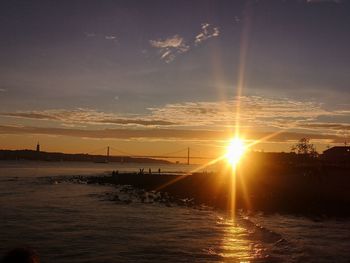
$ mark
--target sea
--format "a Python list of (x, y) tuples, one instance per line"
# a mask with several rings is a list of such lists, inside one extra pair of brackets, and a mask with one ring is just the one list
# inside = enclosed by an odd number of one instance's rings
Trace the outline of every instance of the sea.
[[(154, 202), (142, 202), (121, 187), (80, 183), (66, 179), (71, 176), (104, 175), (114, 170), (121, 172), (136, 172), (140, 169), (168, 172), (187, 172), (197, 168), (197, 165), (166, 165), (98, 163), (50, 162), (20, 161), (0, 161), (0, 257), (13, 247), (28, 246), (35, 248), (39, 254), (42, 262), (72, 263), (79, 262), (212, 262), (350, 262), (350, 220), (342, 218), (311, 218), (295, 215), (238, 212), (233, 220), (227, 213), (205, 206), (194, 207), (190, 206), (170, 205)], [(126, 202), (105, 198), (116, 193), (123, 198)]]

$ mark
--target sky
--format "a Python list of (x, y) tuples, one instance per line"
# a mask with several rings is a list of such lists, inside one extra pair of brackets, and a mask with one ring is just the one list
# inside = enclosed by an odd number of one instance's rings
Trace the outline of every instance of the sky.
[(205, 0), (167, 1), (68, 0), (54, 1), (34, 1), (1, 0), (0, 8), (0, 149), (34, 149), (38, 140), (45, 151), (80, 152), (91, 153), (108, 145), (121, 151), (137, 154), (160, 154), (190, 148), (199, 155), (216, 156), (239, 127), (240, 135), (250, 142), (260, 140), (253, 150), (276, 151), (290, 151), (291, 145), (304, 136), (310, 138), (320, 152), (331, 145), (341, 145), (350, 140), (350, 15), (350, 0), (295, 0), (209, 1)]

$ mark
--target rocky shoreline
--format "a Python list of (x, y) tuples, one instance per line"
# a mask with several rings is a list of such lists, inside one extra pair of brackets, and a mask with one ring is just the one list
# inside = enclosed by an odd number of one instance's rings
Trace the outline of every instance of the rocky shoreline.
[[(236, 209), (241, 209), (249, 212), (260, 211), (266, 213), (288, 213), (297, 215), (335, 217), (350, 217), (350, 203), (349, 192), (345, 192), (346, 188), (335, 191), (329, 188), (331, 184), (325, 179), (301, 177), (297, 176), (281, 177), (261, 175), (259, 179), (253, 179), (247, 174), (245, 178), (237, 176), (235, 181), (236, 189), (235, 197)], [(71, 182), (91, 184), (110, 185), (118, 187), (120, 191), (130, 193), (138, 198), (141, 202), (146, 203), (158, 202), (170, 206), (174, 204), (189, 206), (207, 206), (222, 210), (229, 210), (232, 197), (232, 176), (228, 174), (208, 173), (176, 174), (118, 173), (114, 172), (109, 175), (91, 176), (80, 176), (70, 177)], [(117, 195), (105, 197), (111, 201), (128, 203), (128, 200), (124, 200)], [(324, 192), (327, 187), (328, 191)]]

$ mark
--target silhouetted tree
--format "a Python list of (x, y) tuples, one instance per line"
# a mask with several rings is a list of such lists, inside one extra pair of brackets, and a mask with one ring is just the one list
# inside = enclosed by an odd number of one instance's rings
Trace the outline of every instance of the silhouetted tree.
[(318, 154), (314, 145), (310, 143), (310, 139), (304, 137), (299, 140), (298, 143), (292, 146), (291, 150), (297, 154), (299, 154), (310, 157), (314, 158), (318, 156)]

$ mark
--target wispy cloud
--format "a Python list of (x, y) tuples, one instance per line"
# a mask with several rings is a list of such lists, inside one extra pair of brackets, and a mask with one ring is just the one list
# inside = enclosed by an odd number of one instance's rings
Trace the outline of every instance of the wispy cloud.
[(328, 133), (332, 133), (341, 135), (348, 134), (350, 135), (350, 124), (342, 123), (334, 123), (320, 122), (316, 122), (314, 123), (302, 123), (301, 126), (302, 127), (309, 129), (319, 130), (320, 129), (327, 132)]
[[(184, 130), (198, 130), (227, 131), (234, 130), (236, 119), (236, 109), (239, 102), (240, 108), (240, 112), (239, 121), (241, 129), (246, 133), (253, 131), (280, 131), (316, 133), (322, 135), (350, 136), (350, 111), (346, 110), (329, 110), (324, 108), (322, 104), (310, 101), (299, 101), (286, 98), (265, 98), (257, 96), (243, 96), (238, 98), (234, 98), (224, 101), (212, 101), (190, 102), (168, 104), (157, 107), (148, 108), (146, 112), (142, 114), (121, 114), (109, 113), (88, 109), (63, 110), (65, 109), (36, 111), (6, 112), (0, 113), (0, 116), (14, 118), (22, 118), (43, 121), (57, 122), (65, 126), (74, 124), (76, 126), (83, 125), (90, 127), (89, 125), (103, 125), (103, 127), (119, 127), (127, 129), (134, 128), (143, 128), (148, 130), (156, 127), (160, 128)], [(329, 122), (319, 121), (325, 118), (330, 119), (338, 118), (339, 122)]]
[(171, 62), (175, 59), (177, 55), (184, 53), (188, 51), (193, 47), (198, 45), (207, 40), (214, 37), (218, 37), (220, 34), (219, 28), (213, 26), (208, 23), (203, 23), (201, 26), (201, 30), (195, 37), (194, 41), (191, 40), (190, 43), (186, 42), (184, 38), (178, 34), (164, 39), (152, 40), (148, 41), (153, 48), (159, 49), (160, 58), (167, 63)]
[(112, 35), (106, 35), (105, 38), (107, 40), (112, 40), (116, 41), (117, 40), (116, 36)]
[[(172, 104), (168, 104), (163, 107), (151, 108), (152, 117), (158, 119), (164, 116), (178, 127), (189, 127), (197, 129), (225, 130), (234, 128), (236, 123), (236, 109), (239, 102), (240, 108), (240, 112), (239, 121), (241, 130), (248, 134), (251, 130), (258, 131), (283, 131), (306, 132), (311, 134), (316, 133), (322, 135), (335, 135), (345, 137), (350, 137), (350, 132), (349, 125), (342, 123), (343, 122), (350, 123), (350, 112), (345, 110), (329, 110), (324, 108), (322, 104), (314, 102), (292, 100), (287, 98), (282, 99), (272, 98), (264, 98), (256, 96), (245, 96), (225, 101), (207, 102), (192, 102)], [(323, 117), (342, 119), (342, 122), (334, 123), (320, 122)]]
[(152, 47), (160, 49), (159, 50), (159, 52), (161, 56), (161, 59), (168, 63), (172, 61), (173, 61), (176, 56), (177, 55), (188, 51), (190, 48), (185, 42), (183, 37), (181, 37), (178, 35), (174, 35), (174, 36), (167, 38), (163, 40), (162, 39), (154, 40), (150, 40), (149, 42)]
[(204, 41), (210, 38), (214, 37), (218, 37), (220, 34), (219, 28), (218, 27), (214, 27), (211, 25), (207, 23), (203, 23), (201, 26), (201, 31), (195, 38), (195, 45), (198, 45)]
[(5, 92), (6, 90), (7, 89), (1, 88), (0, 87), (0, 92)]
[(100, 112), (95, 110), (81, 108), (73, 110), (65, 110), (63, 109), (51, 110), (19, 112), (4, 112), (0, 113), (0, 116), (30, 119), (36, 120), (55, 121), (60, 122), (63, 124), (88, 124), (121, 125), (131, 125), (150, 126), (154, 126), (175, 125), (172, 122), (160, 119), (154, 119), (150, 116), (143, 116), (142, 118), (139, 116), (121, 116), (116, 114)]
[(97, 39), (103, 39), (111, 41), (117, 42), (117, 40), (118, 40), (116, 35), (112, 34), (105, 35), (100, 33), (101, 34), (99, 34), (92, 32), (85, 32), (84, 34), (86, 38)]
[[(0, 134), (35, 134), (61, 136), (70, 136), (84, 138), (115, 139), (148, 139), (178, 140), (180, 139), (186, 141), (220, 141), (229, 139), (232, 135), (229, 131), (196, 130), (163, 129), (148, 129), (144, 130), (138, 129), (82, 129), (42, 127), (18, 126), (0, 125)], [(295, 141), (306, 136), (315, 140), (323, 140), (340, 143), (344, 141), (341, 137), (334, 135), (328, 135), (292, 132), (287, 132), (266, 140), (272, 142), (288, 142)], [(252, 131), (244, 135), (247, 140), (256, 140), (267, 136), (270, 133), (264, 132), (260, 132)]]
[(240, 104), (240, 120), (243, 125), (253, 127), (259, 126), (264, 127), (284, 128), (287, 123), (292, 123), (294, 129), (299, 122), (315, 121), (319, 116), (334, 115), (341, 115), (345, 116), (350, 114), (345, 112), (337, 111), (329, 111), (322, 108), (322, 105), (314, 102), (304, 102), (288, 99), (281, 99), (265, 98), (257, 96), (244, 96), (239, 98), (235, 98), (225, 101), (190, 102), (173, 104), (168, 104), (163, 107), (154, 108), (150, 108), (153, 117), (171, 116), (171, 121), (185, 125), (203, 126), (208, 125), (215, 127), (219, 127), (235, 123), (236, 119), (235, 111), (239, 102)]

